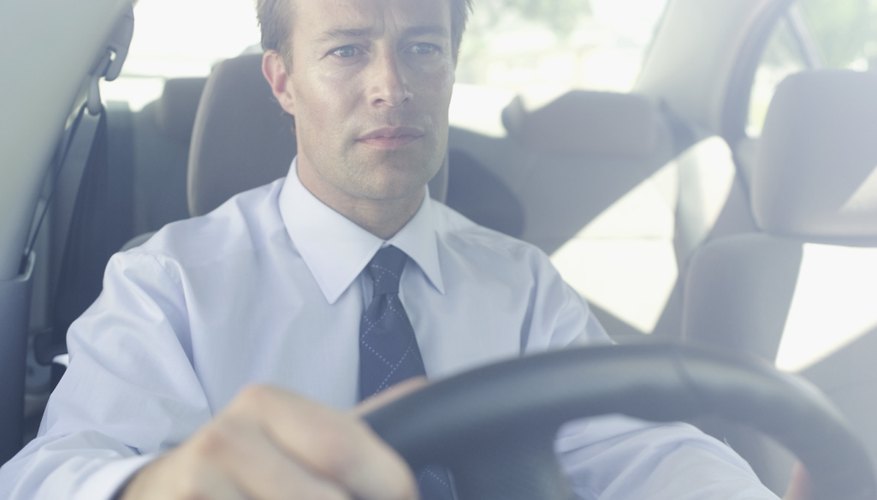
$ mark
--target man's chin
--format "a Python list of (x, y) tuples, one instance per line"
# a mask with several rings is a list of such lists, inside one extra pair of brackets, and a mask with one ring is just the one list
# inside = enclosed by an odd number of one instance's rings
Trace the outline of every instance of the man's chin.
[(424, 187), (440, 169), (441, 161), (429, 160), (425, 161), (423, 155), (417, 155), (412, 158), (400, 155), (385, 159), (385, 161), (374, 164), (374, 167), (369, 169), (367, 177), (368, 182), (382, 191), (388, 193), (394, 193), (401, 195)]
[(363, 198), (369, 199), (373, 201), (393, 203), (394, 202), (415, 201), (419, 202), (425, 194), (427, 181), (421, 182), (403, 183), (393, 182), (382, 184), (373, 184), (361, 193)]

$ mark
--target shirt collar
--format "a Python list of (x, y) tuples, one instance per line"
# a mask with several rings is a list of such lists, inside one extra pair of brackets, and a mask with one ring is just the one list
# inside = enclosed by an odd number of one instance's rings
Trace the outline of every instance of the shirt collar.
[(414, 261), (432, 285), (443, 295), (444, 288), (437, 248), (437, 235), (432, 210), (432, 200), (427, 196), (414, 216), (401, 230), (388, 241), (384, 241), (354, 223), (319, 200), (302, 185), (297, 174), (295, 159), (281, 191), (279, 202), (281, 216), (290, 238), (321, 289), (328, 302), (335, 303), (344, 292), (354, 281), (379, 249), (386, 244), (400, 248)]

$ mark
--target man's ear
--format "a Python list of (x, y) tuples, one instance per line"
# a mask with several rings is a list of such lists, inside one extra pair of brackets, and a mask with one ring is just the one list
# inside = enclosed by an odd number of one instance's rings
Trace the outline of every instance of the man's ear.
[(275, 50), (268, 50), (263, 54), (262, 65), (262, 72), (272, 90), (275, 97), (283, 109), (289, 114), (294, 116), (294, 100), (293, 95), (288, 83), (289, 77), (287, 66), (283, 56)]

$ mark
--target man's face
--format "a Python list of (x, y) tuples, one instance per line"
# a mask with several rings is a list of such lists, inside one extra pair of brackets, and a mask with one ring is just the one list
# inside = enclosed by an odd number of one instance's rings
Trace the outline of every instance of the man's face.
[(407, 201), (406, 205), (419, 204), (424, 192), (423, 187), (440, 167), (446, 152), (448, 124), (448, 111), (454, 76), (454, 60), (452, 56), (450, 10), (448, 0), (292, 0), (291, 58), (287, 62), (286, 92), (279, 98), (284, 108), (295, 117), (298, 146), (298, 168), (303, 184), (326, 203), (342, 213), (364, 201)]

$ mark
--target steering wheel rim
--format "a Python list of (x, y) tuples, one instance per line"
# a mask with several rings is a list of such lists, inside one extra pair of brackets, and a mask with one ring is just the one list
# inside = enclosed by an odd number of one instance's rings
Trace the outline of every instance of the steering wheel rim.
[[(814, 386), (794, 375), (778, 372), (768, 364), (686, 345), (670, 344), (633, 344), (574, 348), (533, 355), (485, 366), (439, 381), (366, 415), (365, 421), (415, 468), (428, 463), (440, 463), (452, 469), (460, 500), (569, 499), (570, 494), (553, 453), (553, 440), (560, 425), (571, 420), (615, 413), (662, 423), (712, 415), (745, 424), (774, 438), (799, 458), (809, 471), (815, 498), (877, 499), (871, 458), (836, 409)], [(569, 383), (576, 380), (594, 380), (600, 383)]]

